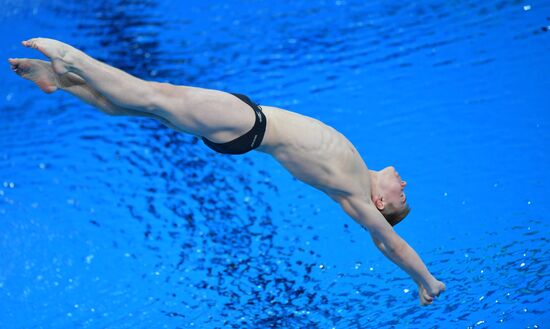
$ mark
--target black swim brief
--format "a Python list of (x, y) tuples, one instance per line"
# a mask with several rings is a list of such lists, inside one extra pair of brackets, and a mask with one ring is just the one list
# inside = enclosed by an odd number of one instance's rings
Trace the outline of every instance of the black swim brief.
[(260, 106), (252, 102), (247, 96), (240, 94), (231, 94), (234, 95), (250, 106), (254, 111), (256, 120), (252, 129), (243, 135), (231, 141), (224, 143), (215, 143), (202, 136), (203, 143), (215, 151), (224, 154), (243, 154), (260, 146), (264, 136), (266, 128), (266, 118)]

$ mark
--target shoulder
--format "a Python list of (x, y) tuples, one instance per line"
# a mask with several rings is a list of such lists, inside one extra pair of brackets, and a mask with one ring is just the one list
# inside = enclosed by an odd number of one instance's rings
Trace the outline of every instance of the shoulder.
[(359, 224), (364, 228), (368, 230), (375, 242), (382, 242), (388, 247), (398, 246), (401, 240), (392, 227), (370, 199), (366, 200), (360, 196), (355, 195), (350, 197), (342, 198), (339, 202), (343, 210)]
[(342, 208), (345, 212), (353, 218), (356, 219), (363, 217), (369, 212), (374, 210), (378, 211), (370, 199), (368, 195), (364, 194), (348, 194), (346, 195), (340, 195), (333, 197), (331, 196)]

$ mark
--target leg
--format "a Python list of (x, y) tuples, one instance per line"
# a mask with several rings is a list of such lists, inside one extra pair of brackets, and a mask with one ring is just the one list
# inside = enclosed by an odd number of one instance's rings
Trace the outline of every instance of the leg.
[(23, 42), (23, 45), (37, 49), (51, 59), (53, 70), (59, 74), (74, 73), (83, 78), (90, 87), (98, 92), (115, 105), (137, 111), (155, 114), (166, 119), (181, 130), (200, 136), (204, 136), (216, 142), (223, 142), (236, 138), (251, 128), (255, 119), (247, 105), (232, 95), (219, 91), (145, 81), (130, 75), (120, 70), (98, 61), (79, 50), (68, 45), (52, 39), (38, 38)]
[(76, 74), (70, 73), (62, 76), (55, 74), (49, 62), (31, 59), (9, 59), (10, 63), (14, 71), (23, 78), (33, 81), (46, 93), (51, 93), (59, 89), (65, 90), (75, 96), (105, 113), (111, 115), (119, 116), (123, 115), (128, 116), (138, 116), (154, 118), (171, 128), (177, 130), (177, 128), (172, 125), (165, 119), (150, 113), (140, 112), (123, 108), (112, 103), (96, 91), (89, 87), (83, 79)]

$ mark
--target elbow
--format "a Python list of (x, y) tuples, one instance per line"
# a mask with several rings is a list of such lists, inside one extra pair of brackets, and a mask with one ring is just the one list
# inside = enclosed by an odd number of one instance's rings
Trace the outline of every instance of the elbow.
[(372, 239), (377, 248), (381, 251), (385, 253), (393, 253), (391, 254), (397, 253), (401, 251), (403, 247), (403, 241), (399, 239), (395, 239), (389, 240), (383, 242), (379, 239), (372, 235)]
[(387, 252), (392, 254), (399, 255), (401, 254), (404, 249), (405, 249), (406, 245), (404, 242), (400, 241), (393, 241), (393, 242), (386, 244), (384, 244), (384, 246)]

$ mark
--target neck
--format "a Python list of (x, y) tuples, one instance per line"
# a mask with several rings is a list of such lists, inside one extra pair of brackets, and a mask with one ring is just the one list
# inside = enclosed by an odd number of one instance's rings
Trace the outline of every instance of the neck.
[(371, 198), (374, 203), (375, 201), (375, 200), (379, 198), (379, 191), (378, 184), (379, 172), (373, 170), (369, 170), (370, 177), (371, 183)]

